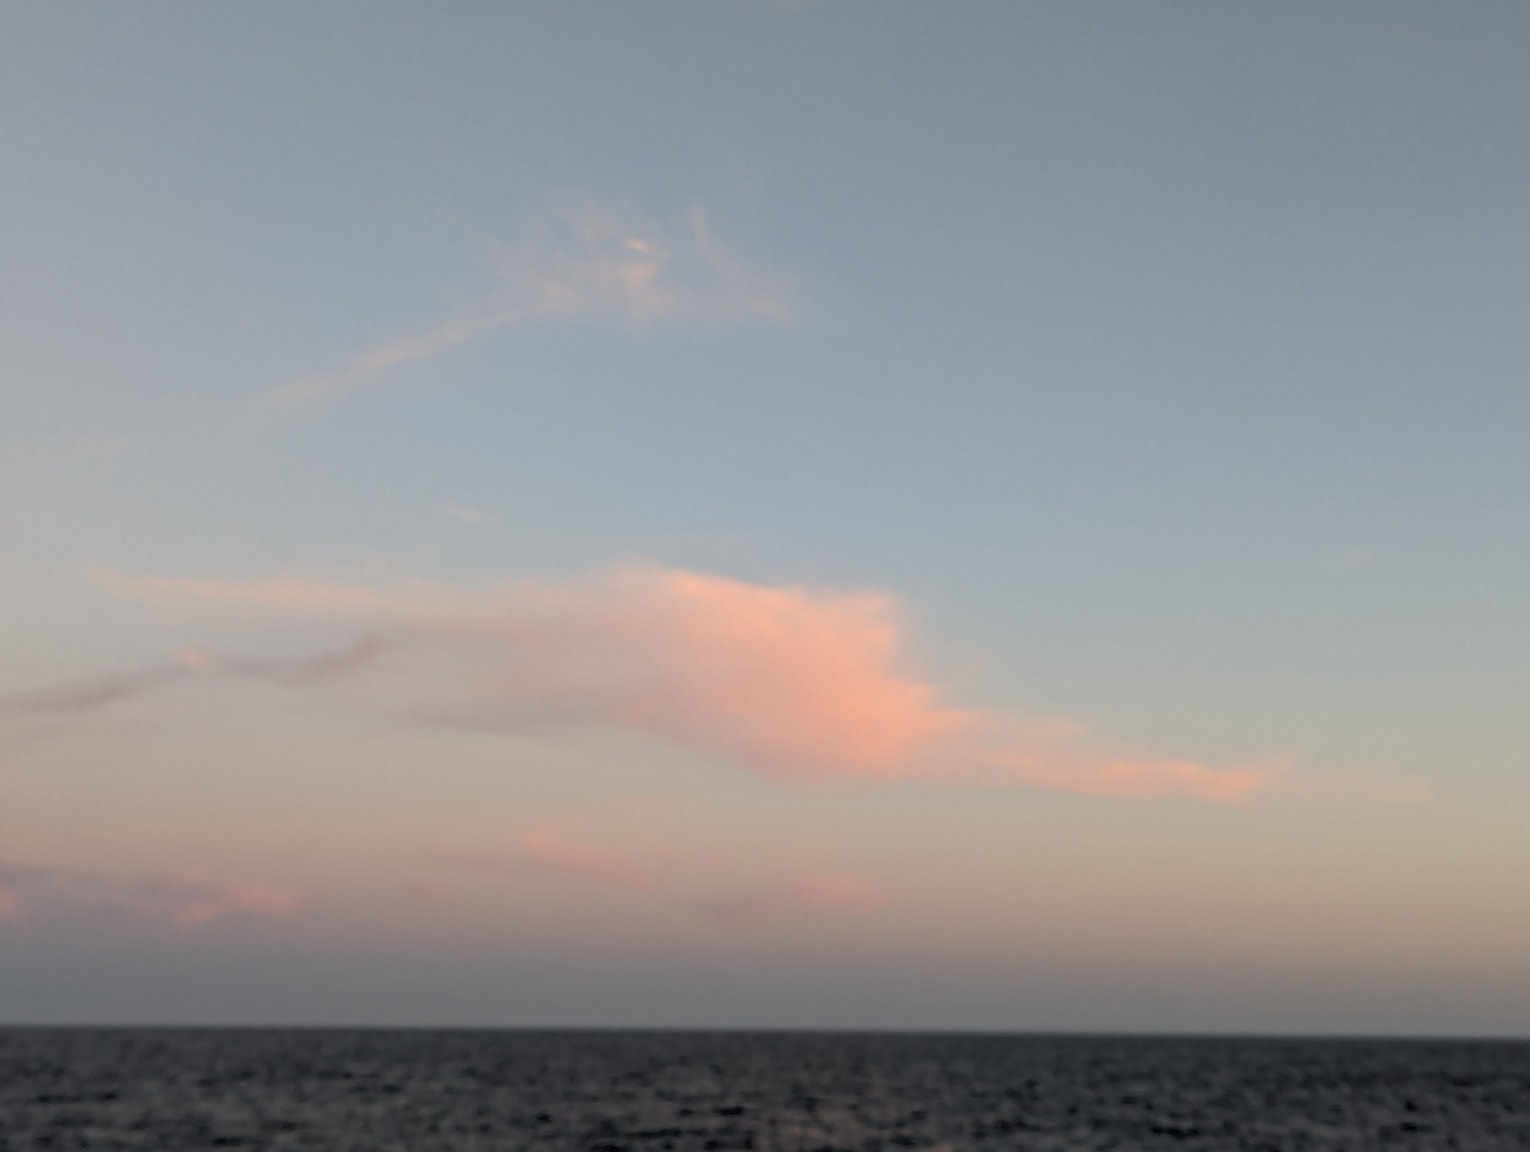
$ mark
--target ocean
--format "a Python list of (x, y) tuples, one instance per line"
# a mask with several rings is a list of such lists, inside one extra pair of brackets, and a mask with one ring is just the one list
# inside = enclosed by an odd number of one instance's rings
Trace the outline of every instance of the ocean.
[(0, 1152), (27, 1149), (208, 1149), (441, 1150), (538, 1149), (589, 1152), (894, 1152), (898, 1150), (1274, 1150), (1530, 1149), (1530, 1043), (997, 1035), (623, 1032), (62, 1029), (0, 1029)]

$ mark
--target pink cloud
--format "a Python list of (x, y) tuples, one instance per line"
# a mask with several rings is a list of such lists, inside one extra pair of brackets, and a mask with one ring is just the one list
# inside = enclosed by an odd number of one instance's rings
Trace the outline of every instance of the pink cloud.
[(167, 922), (177, 927), (191, 927), (239, 915), (262, 917), (282, 916), (296, 909), (301, 900), (292, 891), (267, 886), (219, 882), (197, 871), (176, 876), (146, 880), (126, 887), (116, 899), (119, 905), (146, 919)]
[(288, 914), (300, 905), (300, 897), (292, 891), (269, 886), (223, 882), (200, 872), (135, 880), (123, 880), (87, 871), (0, 862), (0, 920), (19, 921), (37, 916), (47, 917), (106, 911), (146, 922), (186, 929), (235, 916), (272, 917)]
[(521, 590), (519, 610), (491, 679), (495, 687), (519, 701), (540, 699), (552, 713), (592, 713), (595, 718), (734, 759), (770, 777), (852, 776), (883, 777), (912, 774), (914, 762), (972, 723), (970, 714), (941, 705), (935, 688), (901, 672), (898, 666), (898, 623), (892, 598), (877, 593), (816, 593), (800, 588), (771, 588), (682, 571), (634, 567), (602, 584)]
[(822, 914), (850, 914), (870, 911), (889, 903), (886, 894), (854, 876), (847, 874), (826, 874), (802, 877), (772, 886), (705, 901), (700, 904), (701, 910), (712, 917), (731, 923), (751, 923), (787, 914), (807, 913)]
[(521, 846), (527, 858), (543, 868), (555, 873), (624, 887), (641, 884), (645, 878), (642, 870), (629, 861), (619, 859), (607, 850), (572, 839), (564, 829), (548, 825), (532, 829), (522, 837)]
[(226, 662), (225, 670), (359, 692), (381, 704), (450, 722), (511, 729), (558, 723), (597, 723), (638, 732), (733, 761), (774, 779), (804, 781), (919, 779), (1125, 798), (1176, 795), (1229, 803), (1263, 788), (1273, 774), (1269, 766), (1218, 767), (1182, 759), (1145, 756), (1101, 740), (1079, 725), (953, 706), (908, 661), (896, 600), (886, 593), (765, 586), (681, 570), (636, 565), (597, 580), (556, 584), (511, 584), (467, 590), (417, 583), (396, 590), (299, 582), (160, 580), (118, 582), (133, 592), (364, 620), (369, 630), (358, 644), (332, 656), (282, 665)]
[(653, 881), (648, 867), (636, 859), (575, 838), (568, 825), (544, 824), (531, 828), (522, 834), (513, 850), (501, 852), (444, 851), (433, 853), (437, 860), (471, 872), (520, 880), (551, 880), (622, 889), (639, 889), (649, 887)]

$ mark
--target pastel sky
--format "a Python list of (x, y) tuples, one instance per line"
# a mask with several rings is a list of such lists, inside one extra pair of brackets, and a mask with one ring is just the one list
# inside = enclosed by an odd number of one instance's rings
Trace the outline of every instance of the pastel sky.
[(1530, 68), (1530, 8), (1523, 3), (774, 3), (9, 4), (0, 23), (0, 1022), (715, 1026), (1530, 1034)]

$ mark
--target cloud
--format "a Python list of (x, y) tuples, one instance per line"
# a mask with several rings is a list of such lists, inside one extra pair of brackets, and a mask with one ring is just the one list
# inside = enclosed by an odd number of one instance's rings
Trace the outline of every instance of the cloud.
[(438, 851), (432, 854), (437, 861), (474, 873), (523, 880), (574, 882), (583, 885), (630, 890), (647, 888), (653, 883), (649, 868), (632, 859), (575, 838), (569, 825), (546, 824), (535, 826), (522, 834), (515, 849), (507, 852)]
[(449, 503), (442, 506), (440, 510), (444, 517), (464, 523), (475, 524), (486, 524), (494, 522), (495, 518), (492, 513), (469, 506)]
[(395, 368), (432, 359), (487, 334), (539, 322), (581, 319), (643, 329), (664, 325), (715, 326), (748, 322), (781, 324), (792, 321), (795, 313), (782, 282), (746, 268), (714, 235), (702, 210), (694, 208), (684, 228), (665, 231), (602, 208), (586, 206), (532, 242), (500, 255), (497, 263), (498, 291), (469, 311), (416, 334), (375, 345), (339, 369), (291, 380), (262, 397), (263, 407), (290, 410), (365, 389)]
[(46, 867), (14, 862), (0, 862), (0, 921), (12, 922), (104, 912), (185, 930), (232, 917), (271, 917), (285, 915), (299, 906), (300, 897), (290, 890), (262, 885), (227, 883), (195, 871), (172, 876), (125, 881), (86, 871)]
[(541, 868), (558, 874), (626, 887), (644, 883), (644, 872), (629, 862), (621, 860), (606, 850), (571, 838), (565, 829), (554, 826), (541, 826), (528, 831), (522, 838), (522, 849), (527, 859)]
[(689, 571), (634, 565), (598, 579), (558, 584), (519, 583), (468, 589), (415, 583), (394, 590), (293, 582), (156, 580), (116, 582), (147, 595), (185, 597), (366, 623), (365, 640), (321, 660), (278, 665), (228, 662), (228, 670), (354, 693), (381, 706), (444, 722), (517, 731), (540, 725), (605, 725), (645, 735), (738, 763), (771, 779), (795, 781), (924, 780), (995, 787), (1020, 787), (1123, 798), (1175, 795), (1227, 802), (1239, 800), (1267, 784), (1268, 767), (1216, 767), (1187, 760), (1134, 755), (1094, 736), (1079, 725), (954, 706), (912, 667), (905, 653), (897, 603), (888, 593), (763, 586)]
[[(647, 895), (727, 924), (751, 924), (790, 914), (857, 914), (885, 906), (890, 899), (882, 889), (846, 872), (801, 875), (750, 889), (699, 899), (689, 894), (697, 877), (706, 875), (695, 860), (686, 860), (666, 850), (614, 851), (574, 835), (577, 824), (540, 824), (523, 833), (512, 850), (499, 852), (441, 850), (430, 853), (435, 861), (472, 874), (521, 883), (558, 883)], [(439, 886), (416, 886), (416, 893), (429, 900), (441, 900), (444, 890)]]
[(768, 887), (700, 902), (698, 907), (706, 915), (728, 923), (741, 924), (758, 922), (784, 915), (806, 913), (843, 915), (870, 911), (889, 903), (887, 895), (854, 875), (840, 873), (801, 877)]
[[(214, 672), (289, 683), (313, 681), (356, 670), (376, 657), (381, 652), (381, 639), (365, 636), (346, 648), (314, 658), (284, 661), (226, 660), (193, 646), (182, 650), (176, 662), (115, 674), (98, 676), (0, 696), (0, 714), (48, 716), (84, 715), (139, 696), (192, 674)], [(291, 603), (278, 594), (264, 602), (275, 604)]]
[(191, 874), (146, 880), (130, 887), (123, 894), (122, 905), (142, 917), (167, 922), (178, 927), (190, 927), (238, 915), (265, 917), (284, 915), (298, 907), (299, 897), (291, 891), (259, 885), (230, 884), (212, 880), (200, 874)]
[(112, 704), (144, 694), (161, 685), (185, 674), (185, 666), (168, 664), (119, 674), (94, 677), (28, 691), (0, 696), (0, 713), (44, 715), (69, 715), (93, 712)]
[(198, 649), (189, 650), (187, 658), (196, 660), (196, 667), (243, 677), (295, 685), (320, 682), (359, 671), (382, 658), (386, 650), (386, 642), (381, 636), (365, 635), (344, 648), (314, 657), (290, 660), (221, 659)]

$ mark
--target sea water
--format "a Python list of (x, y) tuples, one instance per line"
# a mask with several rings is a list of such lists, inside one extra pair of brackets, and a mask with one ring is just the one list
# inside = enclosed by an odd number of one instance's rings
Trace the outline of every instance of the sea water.
[(1530, 1043), (846, 1034), (0, 1029), (0, 1149), (203, 1149), (446, 1150), (529, 1149), (634, 1152), (981, 1150), (1231, 1150), (1530, 1149)]

